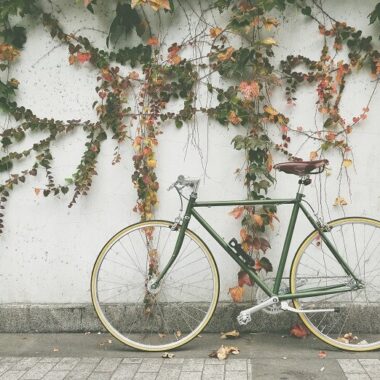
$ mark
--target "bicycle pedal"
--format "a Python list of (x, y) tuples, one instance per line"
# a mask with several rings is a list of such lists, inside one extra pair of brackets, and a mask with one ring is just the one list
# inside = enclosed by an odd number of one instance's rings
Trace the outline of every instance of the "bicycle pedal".
[(239, 324), (240, 325), (247, 325), (250, 321), (251, 323), (251, 317), (249, 313), (247, 313), (241, 312), (237, 317), (237, 321)]

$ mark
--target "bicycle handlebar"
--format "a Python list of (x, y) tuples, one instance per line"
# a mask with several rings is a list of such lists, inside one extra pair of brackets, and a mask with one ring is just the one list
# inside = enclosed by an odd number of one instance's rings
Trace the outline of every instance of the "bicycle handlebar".
[(194, 190), (191, 192), (195, 193), (197, 192), (199, 185), (200, 180), (198, 179), (192, 179), (188, 178), (186, 179), (183, 175), (179, 175), (177, 179), (168, 189), (168, 191), (169, 191), (174, 188), (177, 188), (177, 190), (180, 190), (185, 187), (190, 187)]

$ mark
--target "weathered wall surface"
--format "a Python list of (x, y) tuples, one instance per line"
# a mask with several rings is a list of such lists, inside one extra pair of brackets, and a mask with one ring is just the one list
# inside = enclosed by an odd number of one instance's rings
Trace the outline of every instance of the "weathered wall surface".
[[(5, 232), (0, 239), (0, 303), (34, 304), (39, 303), (90, 303), (89, 285), (92, 265), (103, 244), (118, 230), (138, 220), (138, 215), (132, 212), (136, 197), (130, 178), (133, 170), (131, 158), (133, 153), (130, 146), (123, 147), (121, 164), (111, 166), (113, 147), (112, 140), (107, 140), (101, 153), (97, 176), (89, 195), (81, 199), (75, 207), (68, 209), (69, 196), (58, 199), (35, 195), (34, 188), (43, 187), (45, 180), (42, 176), (29, 180), (13, 192), (7, 208)], [(172, 125), (166, 125), (159, 140), (157, 173), (161, 187), (159, 193), (160, 203), (155, 216), (172, 220), (177, 214), (179, 205), (175, 193), (165, 191), (179, 174), (202, 178), (199, 194), (202, 200), (212, 199), (219, 200), (243, 198), (245, 193), (241, 179), (235, 177), (234, 172), (244, 164), (243, 153), (234, 150), (230, 142), (239, 130), (235, 127), (225, 128), (212, 121), (199, 119), (196, 126), (185, 126), (179, 130)], [(37, 115), (62, 119), (97, 120), (91, 106), (96, 97), (96, 71), (89, 67), (74, 67), (69, 65), (66, 47), (57, 44), (41, 26), (34, 26), (19, 62), (10, 75), (20, 79), (19, 103), (33, 110)], [(380, 219), (380, 128), (380, 90), (374, 95), (368, 119), (355, 129), (351, 136), (355, 166), (349, 168), (350, 188), (343, 181), (342, 194), (350, 203), (344, 210), (347, 214), (365, 215)], [(279, 46), (275, 49), (278, 61), (291, 53), (301, 53), (312, 58), (319, 57), (322, 41), (315, 24), (300, 16), (290, 14), (276, 32)], [(107, 31), (107, 11), (103, 17), (93, 16), (72, 1), (60, 2), (61, 12), (60, 17), (67, 31), (78, 31), (89, 36), (98, 45), (104, 44), (104, 34), (98, 31)], [(322, 205), (326, 219), (332, 219), (342, 215), (342, 211), (332, 206), (338, 192), (339, 158), (333, 154), (327, 156), (331, 161), (331, 176), (324, 175), (305, 190), (308, 198), (317, 209)], [(290, 117), (290, 123), (294, 128), (301, 126), (314, 128), (316, 89), (311, 86), (298, 91), (297, 107), (287, 107), (282, 88), (274, 94), (274, 105)], [(348, 120), (360, 113), (370, 97), (374, 84), (366, 71), (350, 76), (342, 102), (343, 113)], [(79, 161), (85, 137), (79, 133), (72, 133), (55, 146), (58, 159), (53, 163), (59, 180), (69, 176)], [(332, 2), (326, 6), (332, 14), (354, 26), (373, 33), (375, 27), (369, 27), (366, 16), (373, 8), (375, 1), (361, 2), (360, 7), (354, 1)], [(221, 299), (228, 300), (228, 288), (235, 285), (238, 268), (209, 238), (205, 237), (214, 253), (219, 266), (222, 280)], [(231, 208), (203, 211), (219, 232), (227, 239), (238, 236), (239, 222), (227, 215)], [(280, 222), (271, 236), (272, 248), (267, 254), (275, 264), (279, 256), (290, 210), (285, 206), (279, 210)], [(269, 194), (274, 197), (290, 197), (296, 192), (296, 177), (277, 173), (277, 185)], [(290, 150), (307, 159), (314, 143), (300, 138), (293, 141)], [(310, 229), (306, 222), (301, 220), (292, 245), (293, 251)], [(176, 23), (169, 28), (169, 35), (175, 41), (187, 33), (187, 25), (180, 26)], [(2, 115), (0, 128), (7, 125), (7, 120)], [(203, 236), (202, 230), (194, 224), (193, 229)], [(192, 137), (198, 138), (198, 147), (192, 144)], [(275, 162), (285, 159), (277, 154)]]

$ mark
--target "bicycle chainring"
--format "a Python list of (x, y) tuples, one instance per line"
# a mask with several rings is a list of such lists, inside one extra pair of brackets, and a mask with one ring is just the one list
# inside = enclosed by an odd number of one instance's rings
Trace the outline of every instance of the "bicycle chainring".
[[(277, 303), (262, 309), (265, 313), (272, 315), (275, 315), (280, 313), (283, 312), (280, 302)], [(263, 302), (268, 299), (268, 295), (259, 287), (257, 287), (256, 295), (255, 296), (257, 305)], [(274, 278), (265, 278), (263, 279), (266, 285), (271, 289), (273, 289), (274, 284), (275, 280)], [(279, 293), (287, 293), (289, 289), (287, 285), (283, 280), (280, 285), (280, 288)]]

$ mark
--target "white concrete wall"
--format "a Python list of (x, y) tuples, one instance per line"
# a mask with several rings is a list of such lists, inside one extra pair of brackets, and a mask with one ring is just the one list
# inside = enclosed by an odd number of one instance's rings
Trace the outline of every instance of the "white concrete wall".
[[(60, 199), (37, 196), (33, 190), (46, 184), (43, 175), (30, 179), (12, 193), (6, 212), (4, 233), (0, 239), (0, 303), (65, 303), (90, 302), (89, 285), (92, 265), (100, 249), (110, 236), (123, 227), (138, 220), (138, 215), (132, 212), (136, 197), (130, 178), (133, 171), (131, 147), (127, 144), (123, 147), (121, 164), (111, 166), (113, 142), (107, 139), (100, 155), (98, 174), (89, 195), (80, 199), (75, 207), (67, 209), (71, 193)], [(155, 215), (160, 218), (171, 219), (177, 215), (178, 205), (175, 193), (165, 191), (178, 174), (203, 178), (199, 193), (201, 200), (211, 199), (220, 200), (243, 198), (245, 193), (241, 179), (235, 178), (234, 171), (244, 164), (243, 153), (234, 150), (230, 142), (239, 130), (233, 126), (226, 128), (205, 119), (199, 119), (197, 126), (199, 137), (199, 149), (191, 144), (189, 137), (194, 131), (194, 126), (185, 126), (179, 130), (168, 124), (159, 139), (157, 171), (161, 187), (159, 193), (160, 204)], [(41, 26), (33, 26), (21, 57), (10, 74), (21, 81), (18, 102), (43, 118), (97, 120), (91, 106), (97, 96), (95, 91), (97, 71), (86, 65), (80, 68), (68, 64), (67, 48), (57, 44)], [(349, 168), (351, 196), (347, 185), (343, 183), (342, 194), (351, 202), (345, 209), (346, 214), (366, 215), (380, 219), (380, 161), (379, 144), (380, 90), (374, 96), (368, 119), (355, 129), (350, 138), (355, 158), (355, 167)], [(275, 50), (277, 61), (292, 53), (318, 58), (322, 44), (322, 39), (315, 24), (290, 11), (289, 16), (277, 30), (279, 45)], [(104, 34), (87, 28), (106, 31), (110, 14), (106, 9), (102, 17), (93, 16), (71, 0), (57, 3), (62, 10), (59, 16), (67, 32), (87, 27), (81, 31), (99, 46), (104, 45)], [(314, 125), (316, 93), (313, 85), (299, 90), (297, 106), (290, 108), (286, 103), (282, 89), (274, 93), (274, 105), (289, 116), (292, 127)], [(308, 198), (316, 207), (321, 196), (326, 220), (342, 215), (341, 210), (332, 207), (338, 188), (339, 161), (337, 155), (333, 153), (327, 156), (331, 161), (331, 176), (321, 176), (323, 192), (319, 192), (319, 180), (307, 189)], [(366, 104), (374, 85), (366, 71), (351, 75), (342, 101), (342, 113), (348, 120), (357, 115)], [(62, 180), (73, 172), (79, 160), (85, 137), (79, 132), (61, 139), (54, 149), (57, 158), (53, 165), (58, 179)], [(374, 7), (377, 1), (356, 2), (351, 0), (343, 2), (326, 2), (325, 6), (337, 18), (374, 34), (377, 29), (368, 26), (367, 15)], [(228, 300), (227, 289), (235, 285), (238, 268), (206, 235), (205, 239), (212, 249), (218, 262), (222, 279), (221, 297)], [(240, 224), (228, 215), (230, 208), (202, 212), (226, 239), (237, 237)], [(279, 256), (290, 210), (286, 205), (279, 210), (280, 223), (271, 237), (272, 248), (267, 256), (275, 263)], [(297, 177), (277, 174), (278, 183), (270, 195), (274, 197), (289, 197), (295, 194)], [(315, 146), (310, 142), (300, 147), (304, 140), (295, 138), (290, 149), (306, 159)], [(174, 22), (169, 28), (168, 40), (177, 40), (188, 32), (187, 25)], [(296, 233), (292, 247), (293, 251), (310, 229), (303, 220)], [(2, 116), (0, 129), (9, 125), (6, 117)], [(205, 236), (200, 227), (193, 224), (194, 230)], [(27, 147), (37, 136), (24, 142)], [(277, 154), (275, 162), (285, 159)]]

